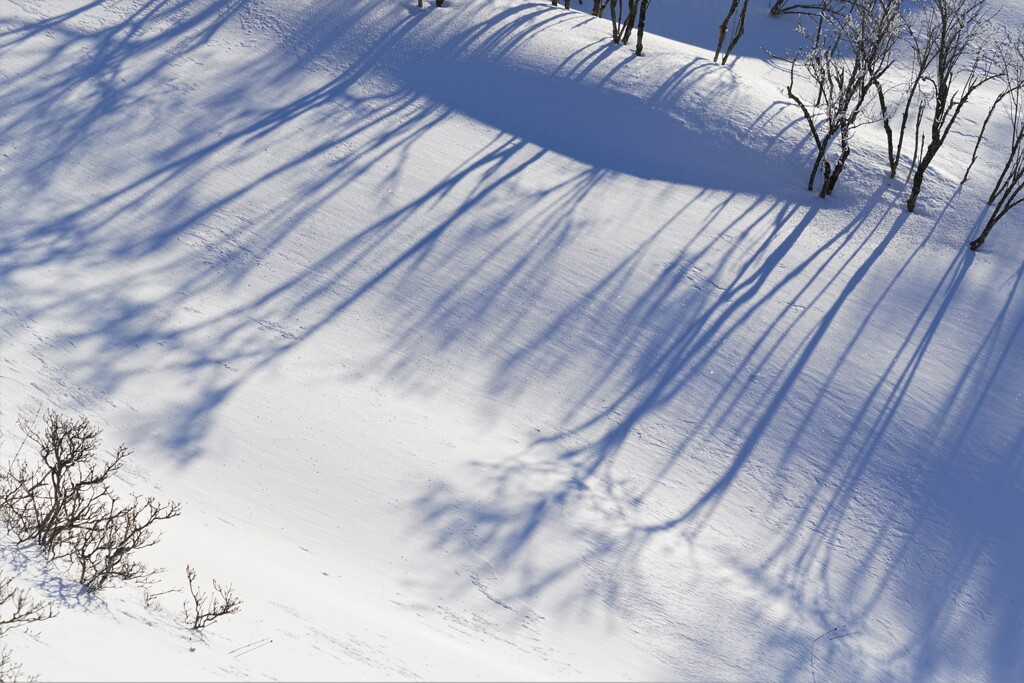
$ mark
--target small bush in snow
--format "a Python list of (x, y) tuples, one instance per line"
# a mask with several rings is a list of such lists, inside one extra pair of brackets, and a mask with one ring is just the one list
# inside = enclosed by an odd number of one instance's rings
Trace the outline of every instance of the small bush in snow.
[(13, 660), (11, 651), (4, 646), (0, 646), (0, 683), (12, 682), (17, 681), (21, 682), (38, 680), (38, 676), (27, 676), (23, 674), (22, 666)]
[(184, 604), (185, 617), (191, 628), (201, 630), (222, 616), (238, 613), (242, 601), (235, 595), (232, 586), (222, 586), (215, 579), (212, 581), (214, 592), (210, 594), (204, 593), (196, 584), (196, 572), (193, 567), (187, 564), (186, 569), (190, 592), (193, 599), (191, 606), (187, 600)]
[(74, 569), (78, 581), (89, 591), (100, 590), (111, 579), (144, 579), (153, 573), (134, 558), (134, 552), (158, 542), (152, 527), (159, 521), (178, 516), (181, 507), (175, 502), (160, 503), (151, 498), (122, 499), (111, 489), (111, 481), (132, 451), (122, 444), (108, 460), (98, 455), (100, 430), (83, 417), (72, 419), (51, 411), (45, 417), (43, 429), (38, 431), (28, 424), (20, 423), (28, 440), (38, 448), (38, 460), (31, 461), (18, 455), (6, 468), (0, 488), (0, 517), (21, 543), (35, 542), (51, 561), (67, 561)]
[[(0, 575), (0, 638), (16, 628), (52, 618), (55, 614), (52, 604), (41, 600), (33, 599), (27, 591), (13, 586), (13, 578)], [(0, 645), (0, 682), (34, 680), (34, 678), (24, 676), (21, 665), (15, 662), (6, 646)]]
[(51, 603), (32, 598), (26, 590), (13, 586), (13, 577), (0, 575), (0, 637), (4, 636), (13, 629), (52, 618), (56, 613)]

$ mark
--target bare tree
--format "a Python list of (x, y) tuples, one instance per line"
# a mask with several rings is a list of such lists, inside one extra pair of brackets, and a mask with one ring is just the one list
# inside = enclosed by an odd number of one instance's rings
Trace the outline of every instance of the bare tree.
[(980, 235), (970, 243), (970, 250), (975, 251), (984, 244), (990, 232), (1006, 214), (1024, 201), (1024, 89), (1018, 88), (1009, 92), (1005, 97), (1003, 107), (1008, 119), (1010, 137), (1007, 158), (1001, 173), (988, 199), (988, 203), (994, 205), (991, 213)]
[[(895, 62), (895, 48), (905, 29), (906, 23), (901, 0), (848, 0), (849, 11), (857, 28), (851, 42), (851, 48), (862, 62), (876, 94), (879, 107), (879, 116), (886, 134), (890, 176), (894, 178), (900, 155), (904, 132), (909, 110), (905, 109), (898, 141), (895, 145), (886, 93), (885, 78)], [(916, 81), (910, 88), (905, 104), (909, 107), (917, 87)]]
[(926, 129), (926, 140), (914, 171), (911, 190), (907, 203), (908, 211), (913, 212), (920, 194), (925, 174), (953, 128), (965, 104), (977, 89), (1000, 74), (990, 61), (982, 43), (988, 27), (989, 15), (985, 8), (985, 0), (931, 0), (924, 10), (924, 20), (919, 32), (922, 57), (929, 65), (924, 78), (930, 82), (934, 90), (930, 115), (930, 124)]
[[(894, 91), (889, 89), (881, 78), (876, 78), (875, 83), (880, 112), (880, 116), (887, 142), (887, 154), (890, 178), (895, 178), (902, 156), (908, 126), (914, 114), (914, 150), (911, 160), (911, 171), (916, 163), (919, 147), (920, 126), (924, 113), (930, 102), (931, 93), (922, 90), (921, 86), (935, 56), (933, 51), (927, 48), (928, 42), (906, 22), (905, 16), (900, 12), (899, 17), (901, 33), (907, 36), (912, 57), (910, 73), (898, 79), (902, 101), (892, 102), (887, 95)], [(893, 123), (898, 112), (899, 116), (898, 130), (894, 130)]]
[[(812, 190), (820, 168), (837, 134), (845, 128), (848, 132), (850, 128), (849, 108), (854, 94), (849, 87), (841, 87), (849, 84), (851, 80), (844, 70), (845, 62), (840, 58), (835, 57), (838, 43), (824, 48), (816, 47), (794, 57), (790, 63), (790, 80), (785, 93), (800, 109), (809, 128), (816, 150), (816, 154), (808, 181), (808, 190)], [(809, 106), (795, 90), (796, 68), (799, 63), (817, 87), (819, 101), (824, 100), (824, 108)], [(828, 194), (829, 179), (834, 168), (830, 162), (826, 169), (821, 191), (822, 198)], [(844, 152), (849, 149), (849, 134), (842, 140)], [(840, 156), (844, 163), (848, 153)]]
[(646, 22), (646, 16), (651, 0), (640, 0), (638, 15), (637, 34), (637, 40), (635, 52), (636, 56), (642, 56), (643, 50), (643, 40)]
[(196, 630), (201, 630), (222, 616), (238, 613), (242, 602), (234, 593), (232, 586), (221, 586), (216, 580), (212, 581), (214, 592), (210, 594), (204, 593), (195, 583), (196, 571), (188, 564), (186, 570), (192, 601), (191, 606), (187, 600), (183, 606), (185, 617), (191, 627)]
[[(638, 39), (642, 44), (643, 40), (642, 32), (643, 16), (647, 11), (647, 5), (650, 4), (650, 0), (627, 0), (626, 9), (627, 9), (626, 18), (623, 19), (623, 26), (622, 39), (623, 45), (629, 45), (630, 40), (633, 36), (633, 29), (637, 29), (641, 35)], [(643, 45), (641, 44), (640, 49), (642, 53)], [(638, 27), (638, 22), (642, 25)]]
[(621, 40), (622, 44), (628, 45), (630, 39), (638, 18), (639, 4), (640, 0), (627, 0), (627, 13), (623, 23), (623, 30)]
[[(719, 27), (718, 38), (715, 55), (713, 61), (718, 62), (721, 55), (721, 63), (725, 65), (729, 57), (745, 31), (745, 21), (749, 0), (730, 0), (729, 10)], [(726, 35), (730, 36), (729, 44), (725, 45)]]
[(608, 5), (612, 31), (612, 41), (617, 44), (621, 42), (624, 28), (622, 19), (624, 19), (623, 13), (622, 0), (609, 0)]
[(1024, 89), (1024, 34), (1017, 34), (1016, 37), (1009, 37), (1000, 43), (998, 62), (1004, 65), (1002, 82), (1003, 86), (992, 102), (984, 120), (975, 143), (970, 160), (960, 184), (965, 184), (968, 180), (970, 172), (977, 161), (981, 143), (993, 115), (1003, 100), (1010, 95)]
[[(851, 153), (851, 141), (854, 129), (865, 122), (865, 110), (871, 90), (893, 63), (892, 51), (898, 34), (899, 3), (894, 0), (852, 0), (830, 4), (823, 12), (822, 30), (812, 38), (804, 30), (799, 30), (811, 44), (790, 60), (790, 80), (785, 94), (799, 107), (808, 126), (817, 151), (808, 182), (808, 189), (812, 191), (819, 169), (823, 174), (820, 196), (825, 197), (832, 193)], [(818, 104), (812, 105), (795, 91), (796, 71), (798, 63), (816, 87)], [(830, 150), (837, 145), (839, 150), (830, 158)]]
[(595, 16), (600, 16), (606, 6), (609, 10), (612, 27), (612, 39), (614, 43), (628, 44), (634, 29), (638, 30), (637, 48), (636, 54), (641, 56), (643, 48), (642, 42), (647, 9), (651, 0), (595, 0), (592, 12)]
[(76, 569), (78, 581), (89, 591), (100, 590), (111, 578), (140, 579), (152, 573), (134, 558), (134, 552), (158, 542), (153, 527), (157, 522), (175, 517), (180, 513), (180, 506), (175, 502), (159, 503), (152, 498), (142, 499), (135, 495), (127, 503), (114, 492), (110, 484), (132, 451), (122, 444), (105, 463), (98, 456), (100, 430), (83, 417), (72, 419), (50, 411), (44, 418), (44, 428), (37, 432), (31, 425), (20, 423), (28, 439), (37, 447), (39, 459), (37, 464), (18, 456), (7, 467), (0, 485), (0, 516), (20, 542), (35, 542), (51, 560), (69, 561)]

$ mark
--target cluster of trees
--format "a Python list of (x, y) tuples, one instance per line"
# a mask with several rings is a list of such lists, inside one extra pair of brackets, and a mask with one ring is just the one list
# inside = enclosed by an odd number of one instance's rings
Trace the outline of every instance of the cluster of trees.
[[(115, 580), (138, 582), (145, 587), (147, 605), (155, 595), (149, 590), (158, 571), (137, 560), (137, 551), (153, 545), (160, 539), (153, 527), (180, 514), (180, 504), (135, 496), (121, 497), (112, 484), (132, 451), (122, 444), (108, 459), (99, 454), (100, 430), (83, 417), (70, 418), (51, 411), (43, 417), (42, 428), (20, 421), (25, 438), (14, 457), (0, 472), (0, 520), (18, 545), (32, 545), (54, 566), (76, 580), (86, 592), (97, 592)], [(236, 613), (241, 604), (230, 586), (223, 587), (214, 580), (214, 594), (203, 593), (195, 584), (195, 572), (190, 565), (186, 570), (192, 600), (185, 602), (183, 609), (188, 625), (198, 631), (224, 615)], [(53, 604), (31, 598), (26, 590), (13, 587), (10, 578), (0, 578), (0, 638), (12, 628), (51, 618), (55, 615)], [(13, 663), (6, 648), (0, 647), (0, 681), (20, 677), (20, 667)], [(21, 453), (29, 444), (35, 452), (29, 456)]]
[[(925, 0), (908, 12), (902, 0), (824, 0), (815, 4), (787, 4), (781, 0), (771, 9), (816, 14), (816, 29), (800, 31), (805, 44), (788, 58), (790, 78), (786, 94), (800, 108), (817, 150), (807, 188), (812, 190), (821, 170), (820, 196), (825, 197), (833, 191), (851, 152), (852, 131), (861, 125), (880, 121), (887, 138), (888, 175), (894, 179), (905, 161), (910, 188), (906, 206), (914, 212), (929, 168), (960, 119), (966, 103), (986, 84), (997, 83), (1000, 87), (976, 136), (977, 141), (961, 182), (966, 183), (988, 126), (997, 111), (1008, 120), (1012, 142), (988, 202), (995, 205), (981, 234), (969, 246), (978, 249), (996, 224), (1014, 207), (1024, 202), (1024, 109), (1024, 38), (1021, 34), (995, 35), (986, 0)], [(798, 92), (796, 74), (803, 73), (803, 92)]]
[[(611, 24), (611, 33), (612, 41), (617, 44), (628, 45), (635, 29), (637, 35), (635, 52), (638, 56), (643, 54), (643, 40), (646, 23), (646, 17), (651, 0), (591, 0), (590, 12), (593, 16), (602, 18), (607, 10)], [(561, 4), (566, 9), (570, 9), (572, 0), (551, 0), (551, 5), (556, 7)], [(578, 0), (581, 6), (584, 0)]]
[[(908, 186), (907, 211), (914, 212), (931, 166), (953, 130), (962, 122), (964, 106), (985, 84), (998, 83), (997, 92), (976, 135), (976, 143), (961, 183), (967, 182), (990, 124), (997, 114), (1009, 128), (1010, 142), (997, 179), (987, 199), (992, 208), (981, 234), (969, 244), (972, 251), (979, 248), (1002, 217), (1024, 202), (1024, 34), (997, 34), (987, 0), (768, 0), (770, 15), (801, 15), (810, 25), (797, 27), (802, 45), (785, 58), (790, 76), (785, 95), (799, 107), (815, 149), (807, 188), (825, 198), (834, 191), (852, 153), (855, 129), (867, 124), (881, 124), (887, 140), (887, 174), (894, 179), (905, 166)], [(597, 18), (609, 13), (612, 41), (626, 46), (636, 31), (636, 55), (643, 54), (643, 37), (650, 0), (591, 0), (590, 12)], [(726, 13), (718, 29), (714, 61), (725, 65), (744, 33), (750, 0), (721, 0)], [(571, 0), (551, 0), (551, 5), (570, 8)]]

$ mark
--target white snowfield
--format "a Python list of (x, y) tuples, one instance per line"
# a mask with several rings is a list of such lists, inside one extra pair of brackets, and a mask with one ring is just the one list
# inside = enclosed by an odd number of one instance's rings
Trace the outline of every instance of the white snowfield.
[[(122, 488), (184, 505), (143, 559), (161, 568), (156, 608), (144, 608), (141, 588), (122, 584), (91, 597), (31, 553), (4, 543), (5, 570), (60, 607), (59, 617), (5, 638), (16, 660), (44, 680), (380, 679), (591, 680), (1024, 680), (1024, 210), (1006, 217), (977, 254), (965, 248), (984, 223), (984, 201), (1001, 162), (1006, 126), (994, 126), (969, 184), (958, 184), (992, 92), (984, 89), (929, 172), (917, 213), (905, 212), (906, 185), (886, 178), (881, 128), (862, 128), (836, 194), (824, 201), (805, 188), (813, 153), (803, 120), (781, 91), (786, 79), (760, 48), (790, 45), (795, 18), (768, 18), (766, 0), (754, 0), (737, 60), (725, 68), (710, 61), (722, 2), (657, 0), (647, 35), (644, 58), (610, 43), (608, 22), (540, 0), (453, 0), (418, 11), (413, 0), (0, 0), (0, 427), (6, 459), (20, 441), (16, 421), (46, 407), (87, 416), (104, 429), (104, 446), (134, 448)], [(237, 589), (243, 608), (195, 635), (181, 617), (186, 564)], [(1022, 5), (1011, 2), (998, 21), (1021, 27)]]

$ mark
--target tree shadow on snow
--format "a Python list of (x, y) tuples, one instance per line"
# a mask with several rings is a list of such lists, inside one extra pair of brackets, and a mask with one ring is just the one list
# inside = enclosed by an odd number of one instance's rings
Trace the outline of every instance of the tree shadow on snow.
[[(802, 180), (779, 106), (758, 120), (771, 155), (677, 117), (677, 103), (696, 92), (726, 97), (734, 85), (707, 61), (684, 62), (643, 101), (622, 84), (644, 63), (581, 33), (555, 79), (507, 61), (541, 32), (591, 21), (535, 2), (511, 7), (474, 24), (468, 2), (443, 12), (385, 12), (366, 0), (293, 30), (250, 62), (221, 65), (206, 54), (224, 27), (263, 19), (251, 3), (150, 0), (115, 16), (97, 2), (0, 33), (0, 54), (30, 59), (31, 69), (1, 79), (0, 137), (19, 141), (0, 177), (11, 198), (0, 240), (0, 283), (22, 320), (67, 320), (57, 338), (32, 340), (53, 356), (51, 381), (86, 409), (129, 385), (160, 375), (182, 388), (157, 415), (139, 417), (138, 434), (189, 460), (200, 457), (216, 414), (243, 384), (307, 341), (369, 307), (393, 335), (360, 369), (416, 392), (439, 361), (484, 369), (492, 396), (525, 403), (538, 396), (563, 410), (517, 458), (481, 468), (480, 488), (469, 493), (438, 483), (415, 506), (434, 545), (493, 567), (514, 597), (560, 594), (568, 610), (638, 603), (664, 620), (667, 658), (680, 605), (673, 587), (632, 580), (653, 563), (653, 548), (745, 547), (727, 562), (766, 594), (784, 596), (809, 623), (787, 623), (773, 642), (773, 663), (786, 678), (806, 674), (805, 636), (841, 623), (876, 634), (884, 630), (883, 605), (903, 605), (912, 639), (881, 655), (896, 676), (920, 678), (956, 665), (999, 679), (1021, 677), (1022, 540), (1018, 528), (1024, 418), (1016, 387), (1021, 371), (1022, 271), (993, 289), (991, 308), (979, 309), (968, 271), (973, 255), (930, 248), (883, 186), (843, 225), (809, 193), (777, 190), (781, 181), (744, 171), (768, 167)], [(302, 250), (307, 233), (323, 238), (310, 262), (264, 281), (263, 264), (284, 249)], [(608, 215), (621, 222), (626, 248), (595, 256), (580, 248)], [(460, 115), (480, 122), (453, 153), (443, 127)], [(92, 274), (81, 288), (52, 283), (45, 273)], [(844, 674), (842, 649), (822, 653), (821, 669)], [(203, 60), (209, 81), (186, 83), (192, 60)], [(69, 195), (68, 179), (93, 182), (86, 192)], [(647, 179), (649, 195), (630, 197), (635, 178)], [(153, 133), (166, 116), (176, 139)], [(893, 249), (899, 241), (917, 239), (917, 249)], [(2, 310), (8, 335), (21, 334)], [(442, 48), (423, 51), (436, 32)], [(31, 52), (45, 35), (49, 52)]]

